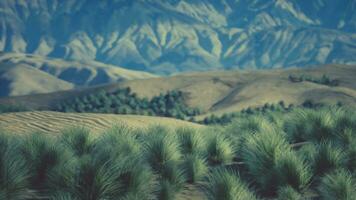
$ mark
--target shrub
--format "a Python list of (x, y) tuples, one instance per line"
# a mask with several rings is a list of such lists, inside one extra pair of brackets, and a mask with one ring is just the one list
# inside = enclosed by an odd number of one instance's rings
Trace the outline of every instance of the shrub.
[[(130, 173), (131, 179), (130, 181), (127, 181), (128, 185), (126, 191), (126, 196), (125, 194), (126, 199), (138, 199), (147, 200), (154, 199), (155, 197), (156, 192), (158, 189), (158, 184), (155, 176), (149, 168), (140, 166), (135, 166)], [(137, 165), (137, 163), (134, 164)], [(127, 183), (122, 183), (125, 184)]]
[(208, 137), (207, 142), (207, 159), (210, 165), (217, 165), (228, 164), (232, 162), (234, 158), (235, 154), (235, 150), (230, 140), (225, 136), (218, 133), (213, 133), (210, 135), (206, 137)]
[[(137, 164), (138, 160), (132, 157), (120, 160), (115, 160), (110, 162), (104, 163), (99, 162), (93, 157), (81, 160), (75, 179), (75, 186), (71, 188), (74, 189), (73, 193), (80, 199), (106, 199), (123, 198), (129, 193), (131, 188), (134, 183), (136, 178), (139, 180), (141, 176), (137, 176), (139, 172), (144, 169), (137, 168)], [(144, 179), (140, 181), (139, 186), (143, 186), (150, 187), (150, 181), (145, 184), (141, 183), (147, 181), (145, 176), (143, 176)], [(152, 193), (142, 194), (143, 195), (152, 195)], [(134, 187), (134, 192), (136, 192), (137, 187)], [(145, 188), (142, 192), (146, 192)]]
[(206, 150), (205, 146), (205, 142), (199, 133), (195, 129), (189, 128), (180, 128), (176, 131), (180, 145), (180, 148), (183, 155), (183, 159), (182, 168), (186, 175), (188, 183), (194, 183), (201, 180), (205, 175), (207, 173), (208, 169), (207, 163), (205, 157)]
[(351, 200), (355, 198), (356, 196), (356, 192), (355, 188), (356, 188), (355, 182), (350, 173), (346, 171), (342, 170), (339, 170), (332, 173), (328, 174), (327, 174), (322, 178), (321, 183), (319, 187), (319, 191), (322, 198), (326, 200), (332, 200), (336, 199), (341, 200)]
[(356, 115), (351, 110), (353, 109), (347, 110), (345, 110), (347, 109), (342, 107), (340, 108), (335, 107), (331, 110), (335, 119), (335, 127), (334, 132), (336, 136), (336, 138), (340, 145), (344, 145), (349, 146), (355, 141), (354, 136), (356, 128)]
[(26, 164), (29, 168), (31, 173), (29, 178), (30, 184), (32, 189), (35, 189), (41, 193), (40, 195), (45, 195), (48, 189), (49, 177), (52, 171), (55, 167), (64, 163), (69, 160), (70, 160), (71, 154), (63, 148), (55, 143), (54, 138), (50, 138), (42, 134), (35, 134), (27, 138), (25, 142), (21, 148), (22, 154), (25, 160)]
[(175, 199), (177, 193), (182, 190), (186, 181), (186, 178), (183, 170), (179, 168), (179, 167), (176, 163), (172, 162), (167, 162), (164, 166), (159, 176), (161, 177), (159, 193), (158, 194), (158, 199), (165, 200), (171, 200)]
[(328, 140), (332, 140), (335, 138), (334, 135), (334, 126), (335, 124), (334, 119), (332, 113), (328, 110), (323, 110), (319, 111), (310, 112), (308, 119), (307, 117), (308, 123), (305, 124), (306, 134), (306, 139), (310, 139), (318, 142)]
[(302, 110), (297, 110), (289, 116), (285, 124), (285, 131), (289, 134), (291, 141), (296, 142), (300, 142), (304, 141), (311, 140), (318, 143), (319, 142), (327, 140), (333, 140), (334, 136), (334, 125), (335, 125), (334, 121), (333, 116), (330, 111), (326, 110), (315, 111), (307, 110)]
[(356, 141), (352, 143), (346, 150), (346, 163), (348, 168), (351, 172), (355, 172), (356, 170)]
[(75, 128), (71, 128), (63, 131), (62, 133), (61, 142), (65, 147), (70, 149), (76, 156), (80, 157), (86, 154), (89, 154), (91, 150), (93, 147), (93, 143), (92, 139), (90, 135), (90, 131), (84, 128), (77, 127)]
[(298, 192), (292, 187), (288, 186), (284, 186), (286, 187), (282, 187), (278, 189), (278, 200), (303, 200), (303, 199), (302, 195)]
[(184, 162), (183, 160), (182, 168), (186, 175), (188, 183), (195, 183), (202, 180), (206, 175), (208, 171), (208, 166), (206, 161), (198, 155), (194, 154), (189, 154), (184, 157)]
[(303, 145), (302, 145), (296, 152), (298, 156), (304, 160), (304, 161), (310, 165), (314, 162), (315, 154), (316, 156), (317, 149), (316, 145), (312, 143), (308, 143)]
[(303, 75), (295, 76), (297, 75), (289, 75), (289, 80), (292, 82), (299, 82), (306, 81), (315, 83), (330, 86), (338, 86), (340, 82), (340, 81), (336, 79), (332, 79), (328, 76), (324, 74), (320, 77), (315, 77)]
[(182, 154), (203, 154), (206, 145), (204, 140), (199, 132), (192, 128), (180, 128), (176, 131)]
[(135, 130), (131, 129), (124, 125), (118, 125), (108, 130), (101, 135), (96, 141), (92, 151), (98, 154), (98, 157), (105, 162), (111, 159), (119, 159), (123, 157), (132, 156), (136, 156), (143, 157), (142, 151), (143, 151), (142, 145), (138, 138), (138, 134), (136, 134)]
[(147, 137), (145, 137), (147, 140), (145, 147), (146, 157), (147, 160), (153, 169), (154, 171), (161, 172), (166, 164), (171, 162), (176, 163), (180, 163), (182, 156), (179, 150), (179, 145), (177, 142), (175, 135), (166, 133), (169, 131), (161, 127), (151, 127), (148, 131)]
[(22, 105), (1, 105), (0, 103), (0, 113), (16, 112), (20, 112), (29, 111), (29, 109)]
[(266, 131), (258, 134), (247, 136), (242, 153), (242, 157), (253, 180), (255, 180), (262, 192), (272, 194), (274, 193), (278, 184), (278, 180), (275, 179), (275, 170), (274, 170), (276, 158), (278, 158), (283, 152), (288, 151), (290, 147), (281, 133), (277, 131)]
[(106, 144), (102, 143), (106, 138), (99, 141), (94, 150), (89, 153), (91, 154), (82, 156), (77, 164), (76, 162), (75, 173), (71, 176), (75, 178), (65, 181), (73, 183), (67, 189), (67, 190), (72, 198), (84, 199), (152, 199), (157, 189), (157, 184), (156, 179), (152, 171), (145, 162), (141, 156), (134, 153), (126, 154), (116, 151), (121, 148), (109, 147), (105, 148)]
[(169, 91), (165, 94), (153, 97), (150, 101), (146, 98), (140, 98), (128, 88), (123, 89), (119, 89), (113, 92), (107, 92), (102, 90), (91, 94), (77, 97), (73, 99), (69, 99), (63, 102), (58, 105), (54, 106), (53, 110), (64, 112), (99, 112), (104, 113), (127, 114), (151, 114), (160, 116), (173, 117), (180, 119), (184, 119), (190, 117), (200, 114), (200, 110), (196, 108), (189, 108), (185, 102), (185, 95), (179, 91)]
[[(123, 159), (122, 162), (116, 160), (115, 162), (119, 165), (119, 170), (113, 170), (114, 173), (116, 173), (116, 182), (115, 184), (119, 186), (121, 190), (120, 195), (122, 199), (139, 199), (146, 200), (153, 199), (155, 194), (158, 189), (158, 184), (155, 176), (150, 168), (146, 164), (140, 165), (136, 164), (145, 162), (140, 158), (135, 158), (131, 156), (128, 156), (127, 159)], [(112, 196), (113, 200), (119, 196)]]
[(313, 162), (315, 175), (316, 174), (321, 175), (330, 171), (333, 170), (343, 167), (345, 163), (344, 162), (344, 154), (342, 150), (338, 147), (333, 146), (329, 143), (323, 143), (318, 146)]
[(64, 191), (60, 192), (57, 192), (52, 194), (49, 198), (51, 200), (79, 200), (79, 199), (75, 197), (68, 192), (63, 192)]
[(235, 135), (239, 135), (254, 134), (258, 132), (269, 130), (273, 129), (271, 125), (263, 116), (259, 115), (257, 116), (248, 116), (235, 121), (227, 127), (227, 132), (230, 134)]
[(30, 172), (27, 167), (25, 162), (21, 156), (18, 150), (19, 148), (18, 143), (11, 139), (7, 136), (0, 132), (0, 199), (11, 199), (15, 200), (28, 199), (33, 197), (33, 191), (29, 190), (29, 184), (28, 179), (30, 176)]
[[(198, 122), (208, 125), (213, 124), (223, 125), (230, 124), (232, 123), (230, 122), (235, 122), (231, 124), (242, 121), (247, 121), (247, 122), (251, 121), (251, 128), (253, 128), (253, 118), (256, 117), (256, 118), (261, 120), (262, 118), (260, 117), (266, 117), (272, 119), (271, 122), (276, 123), (276, 125), (280, 125), (279, 124), (282, 120), (277, 121), (277, 117), (273, 118), (273, 115), (277, 114), (281, 114), (292, 111), (292, 107), (286, 107), (282, 104), (285, 104), (281, 102), (280, 103), (276, 105), (272, 104), (271, 105), (267, 103), (262, 107), (250, 108), (244, 109), (239, 112), (233, 112), (228, 114), (224, 114), (220, 116), (217, 116), (213, 114), (204, 118), (203, 120)], [(259, 122), (257, 121), (257, 123), (261, 123)], [(262, 123), (263, 125), (263, 120)]]
[[(204, 136), (193, 128), (180, 128), (174, 132), (161, 126), (157, 126), (146, 129), (131, 129), (121, 124), (99, 135), (94, 135), (82, 128), (66, 129), (62, 136), (50, 137), (42, 134), (35, 134), (24, 139), (0, 134), (0, 199), (90, 199), (176, 199), (181, 191), (185, 189), (186, 184), (202, 185), (209, 199), (250, 199), (255, 197), (240, 179), (249, 182), (262, 198), (295, 199), (304, 199), (318, 192), (321, 198), (328, 196), (342, 199), (345, 193), (355, 195), (349, 180), (355, 170), (355, 114), (342, 108), (323, 108), (322, 111), (311, 110), (295, 111), (288, 115), (287, 123), (282, 126), (285, 116), (282, 112), (275, 115), (267, 112), (254, 116), (241, 114), (241, 121), (237, 121), (225, 128), (209, 128)], [(287, 141), (288, 136), (292, 142), (301, 141), (306, 142), (291, 145)], [(281, 127), (285, 128), (287, 135), (282, 131)], [(333, 184), (330, 180), (337, 180)], [(168, 102), (172, 103), (172, 97)], [(328, 132), (319, 133), (324, 130)]]
[(248, 199), (251, 200), (256, 199), (255, 195), (249, 191), (248, 187), (239, 179), (237, 174), (228, 170), (224, 169), (216, 169), (210, 174), (209, 174), (206, 182), (204, 185), (204, 190), (207, 199), (212, 200), (222, 200), (220, 199), (229, 200), (244, 200)]
[(114, 166), (103, 166), (102, 164), (95, 162), (95, 158), (89, 157), (84, 157), (87, 159), (82, 159), (78, 167), (78, 171), (75, 178), (75, 187), (70, 187), (75, 191), (71, 191), (80, 199), (105, 199), (110, 198), (110, 195), (115, 195), (119, 196), (121, 190), (119, 185), (115, 184), (116, 175), (122, 173)]
[(309, 167), (305, 164), (303, 160), (298, 157), (297, 156), (294, 152), (286, 150), (286, 151), (276, 158), (275, 163), (276, 176), (275, 179), (277, 179), (279, 183), (277, 184), (280, 186), (290, 186), (294, 189), (298, 191), (301, 191), (307, 188), (308, 185), (311, 178), (311, 175)]
[(145, 137), (147, 141), (145, 145), (145, 157), (153, 170), (160, 178), (160, 189), (158, 194), (158, 198), (166, 200), (169, 199), (174, 199), (177, 192), (183, 188), (183, 184), (186, 180), (186, 177), (184, 176), (184, 172), (180, 167), (182, 163), (182, 156), (179, 150), (179, 145), (177, 142), (175, 135), (168, 133), (169, 131), (161, 127), (152, 127), (147, 131), (149, 136)]

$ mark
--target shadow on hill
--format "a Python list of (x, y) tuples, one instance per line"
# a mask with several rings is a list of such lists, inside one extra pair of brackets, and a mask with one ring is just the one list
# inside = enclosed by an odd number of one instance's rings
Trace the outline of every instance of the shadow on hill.
[[(0, 97), (5, 97), (9, 95), (10, 91), (10, 84), (12, 82), (6, 79), (2, 79), (0, 78)], [(1, 78), (2, 74), (0, 74), (0, 76)]]

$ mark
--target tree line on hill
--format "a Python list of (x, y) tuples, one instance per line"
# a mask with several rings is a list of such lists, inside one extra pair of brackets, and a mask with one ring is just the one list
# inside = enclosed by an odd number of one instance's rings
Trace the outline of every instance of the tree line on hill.
[[(201, 123), (199, 124), (212, 125), (216, 124), (223, 125), (228, 124), (232, 122), (238, 118), (242, 118), (251, 115), (258, 115), (272, 113), (285, 113), (289, 112), (298, 107), (299, 108), (312, 109), (316, 110), (328, 106), (324, 104), (319, 102), (316, 102), (310, 99), (306, 99), (303, 103), (298, 106), (296, 106), (293, 104), (285, 105), (284, 101), (279, 101), (277, 104), (269, 103), (264, 104), (262, 107), (254, 107), (256, 108), (249, 107), (245, 109), (243, 109), (239, 112), (225, 113), (223, 115), (219, 116), (213, 114), (204, 118), (203, 120), (197, 121), (194, 118), (189, 121)], [(340, 102), (339, 102), (335, 105), (338, 107), (342, 107), (344, 105)]]
[(30, 110), (25, 107), (26, 106), (20, 105), (0, 105), (0, 115), (1, 113), (16, 112), (22, 112)]
[[(219, 116), (215, 114), (210, 115), (201, 120), (196, 120), (196, 116), (203, 113), (197, 108), (192, 108), (186, 105), (183, 92), (174, 90), (154, 97), (150, 100), (146, 98), (139, 98), (136, 94), (131, 92), (130, 88), (125, 88), (111, 92), (101, 91), (96, 93), (92, 93), (84, 96), (64, 101), (55, 106), (52, 110), (62, 112), (96, 113), (127, 114), (131, 114), (151, 116), (161, 116), (174, 118), (202, 124), (207, 125), (226, 125), (238, 119), (251, 115), (258, 115), (272, 113), (286, 113), (291, 111), (295, 108), (319, 109), (328, 105), (308, 99), (301, 104), (296, 106), (293, 104), (286, 105), (284, 101), (280, 101), (276, 104), (272, 103), (267, 103), (259, 107), (249, 107), (237, 112), (225, 113)], [(30, 109), (20, 105), (0, 105), (0, 113), (17, 112), (29, 111)], [(340, 101), (336, 105), (339, 107), (344, 106)]]
[(140, 98), (128, 88), (120, 89), (113, 92), (100, 91), (100, 92), (87, 95), (62, 102), (54, 109), (61, 112), (85, 112), (102, 113), (125, 114), (136, 114), (152, 116), (158, 116), (171, 117), (179, 119), (186, 119), (189, 117), (195, 116), (200, 114), (200, 110), (196, 108), (191, 108), (186, 105), (183, 92), (174, 90), (173, 91), (169, 91), (165, 94), (160, 94), (159, 96), (155, 96), (150, 100), (146, 98)]
[(323, 76), (319, 77), (313, 77), (308, 75), (304, 75), (304, 74), (302, 75), (298, 75), (300, 76), (294, 75), (289, 75), (289, 77), (288, 77), (291, 82), (301, 82), (306, 81), (315, 83), (330, 86), (338, 86), (339, 84), (339, 80), (330, 78), (330, 77), (324, 74)]

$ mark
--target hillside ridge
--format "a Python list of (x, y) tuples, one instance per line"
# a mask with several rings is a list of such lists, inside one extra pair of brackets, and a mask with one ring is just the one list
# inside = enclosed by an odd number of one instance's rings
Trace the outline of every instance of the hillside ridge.
[[(298, 68), (283, 70), (279, 69), (275, 70), (255, 70), (243, 71), (245, 70), (207, 72), (182, 74), (174, 76), (152, 78), (148, 79), (124, 81), (118, 84), (112, 84), (94, 87), (44, 94), (31, 95), (15, 97), (0, 98), (0, 104), (17, 104), (29, 106), (29, 108), (38, 109), (48, 109), (68, 99), (90, 94), (101, 91), (114, 92), (121, 88), (128, 88), (139, 97), (149, 99), (172, 90), (181, 91), (186, 95), (186, 104), (192, 108), (199, 108), (205, 113), (211, 113), (220, 114), (237, 111), (251, 107), (260, 107), (267, 103), (277, 103), (280, 101), (284, 101), (286, 105), (292, 104), (299, 105), (308, 100), (330, 104), (334, 104), (341, 102), (347, 105), (356, 105), (356, 85), (354, 78), (356, 75), (356, 66), (340, 65), (330, 65), (309, 69), (298, 69)], [(320, 80), (324, 75), (338, 81), (338, 86), (330, 86), (309, 81), (293, 82), (289, 79), (289, 75), (302, 76), (307, 75)]]
[(29, 54), (9, 53), (0, 53), (0, 96), (15, 96), (38, 93), (46, 93), (83, 87), (119, 82), (126, 80), (150, 78), (155, 77), (155, 75), (145, 72), (131, 70), (94, 61), (68, 61), (56, 58), (51, 58)]
[(223, 69), (249, 69), (297, 67), (337, 63), (342, 64), (355, 64), (356, 20), (356, 2), (352, 0), (321, 0), (309, 2), (290, 0), (274, 0), (270, 1), (260, 0), (251, 1), (247, 0), (208, 0), (196, 1), (174, 0), (163, 1), (147, 0), (113, 0), (103, 1), (81, 0), (63, 1), (59, 0), (43, 1), (24, 1), (2, 0), (0, 4), (0, 51), (25, 53), (81, 61), (97, 61), (127, 68), (152, 72), (158, 74), (171, 74), (184, 71), (201, 71)]

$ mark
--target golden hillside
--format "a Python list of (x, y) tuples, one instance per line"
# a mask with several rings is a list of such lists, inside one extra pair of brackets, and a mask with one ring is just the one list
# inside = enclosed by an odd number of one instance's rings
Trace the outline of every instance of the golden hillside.
[(115, 83), (125, 80), (141, 79), (154, 77), (156, 76), (146, 72), (125, 69), (117, 66), (102, 63), (94, 61), (71, 61), (40, 56), (31, 54), (9, 53), (0, 53), (0, 97), (5, 96), (13, 96), (52, 92), (102, 84)]
[(73, 126), (86, 128), (95, 133), (107, 130), (117, 125), (124, 125), (133, 128), (145, 128), (156, 125), (163, 125), (174, 129), (180, 127), (185, 126), (197, 128), (204, 126), (192, 123), (171, 118), (129, 115), (98, 114), (80, 113), (64, 113), (44, 111), (38, 111), (34, 112), (24, 112), (1, 114), (0, 117), (0, 128), (10, 133), (23, 134), (35, 132), (41, 132), (50, 134), (57, 133), (64, 129), (73, 127)]
[[(248, 107), (262, 106), (266, 103), (276, 103), (282, 100), (287, 104), (299, 105), (309, 98), (317, 102), (332, 103), (342, 102), (351, 106), (356, 104), (356, 83), (354, 79), (356, 76), (356, 66), (344, 65), (328, 65), (328, 66), (306, 69), (266, 70), (258, 71), (254, 70), (248, 71), (241, 70), (229, 71), (221, 71), (181, 74), (176, 76), (153, 78), (149, 79), (125, 81), (119, 84), (114, 84), (77, 90), (65, 91), (47, 94), (40, 94), (34, 95), (0, 99), (0, 104), (22, 104), (36, 109), (40, 108), (45, 109), (50, 107), (61, 101), (73, 96), (87, 94), (95, 91), (102, 90), (113, 91), (119, 88), (130, 87), (139, 97), (152, 97), (170, 90), (182, 90), (187, 96), (187, 105), (194, 107), (198, 107), (208, 113), (214, 113), (218, 114), (226, 112), (238, 111)], [(309, 76), (318, 77), (325, 75), (340, 82), (338, 86), (332, 87), (307, 81), (299, 82), (291, 82), (287, 76), (292, 75), (300, 75), (304, 74)]]

